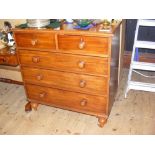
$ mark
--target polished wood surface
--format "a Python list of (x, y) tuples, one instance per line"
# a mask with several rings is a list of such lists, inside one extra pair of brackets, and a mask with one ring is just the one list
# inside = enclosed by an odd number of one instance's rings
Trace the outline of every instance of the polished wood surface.
[(25, 112), (29, 112), (33, 110), (32, 109), (31, 102), (28, 102), (25, 106)]
[(94, 40), (94, 37), (76, 35), (58, 35), (58, 45), (59, 49), (64, 51), (69, 52), (76, 54), (89, 55), (94, 55), (99, 56), (108, 54), (109, 50), (109, 42), (108, 38), (104, 37), (106, 38), (100, 37), (96, 37)]
[(41, 69), (42, 70), (35, 68), (30, 68), (24, 67), (22, 68), (24, 81), (27, 83), (37, 84), (49, 87), (59, 88), (62, 89), (69, 90), (77, 92), (82, 92), (90, 94), (102, 95), (103, 96), (107, 95), (108, 87), (108, 78), (103, 77), (87, 76), (89, 75), (77, 74), (73, 73), (63, 72), (58, 71)]
[[(57, 53), (49, 52), (44, 52), (38, 51), (40, 52), (35, 51), (21, 50), (19, 50), (19, 58), (22, 66), (32, 66), (42, 68), (46, 68), (58, 70), (63, 71), (74, 72), (86, 74), (98, 75), (101, 76), (108, 75), (108, 58), (93, 57), (87, 56), (76, 55), (68, 54)], [(38, 57), (38, 62), (37, 60)]]
[(35, 111), (36, 111), (38, 107), (39, 103), (37, 102), (28, 102), (25, 106), (25, 112), (31, 112), (33, 108)]
[(99, 127), (103, 127), (106, 122), (107, 122), (107, 118), (105, 117), (98, 117), (98, 119), (99, 125), (98, 123)]
[[(60, 30), (55, 30), (50, 28), (48, 29), (40, 28), (39, 30), (41, 30), (40, 33), (50, 33), (52, 32), (56, 34), (60, 34), (73, 35), (81, 35), (85, 36), (85, 35), (89, 36), (102, 37), (110, 37), (114, 36), (115, 33), (117, 29), (121, 24), (121, 20), (120, 22), (118, 22), (110, 27), (109, 31), (99, 31), (101, 30), (101, 26), (99, 25), (93, 27), (87, 30), (74, 29), (74, 25), (72, 24), (70, 24), (62, 23), (60, 27)], [(13, 29), (13, 32), (16, 33), (21, 34), (19, 33), (38, 33), (38, 30), (37, 28), (26, 28), (25, 27), (24, 32), (23, 31), (23, 29), (17, 28)]]
[[(155, 96), (153, 92), (136, 91), (132, 90), (129, 93), (126, 99), (124, 97), (124, 93), (126, 85), (127, 80), (128, 70), (123, 68), (123, 75), (121, 81), (120, 86), (117, 93), (116, 99), (112, 108), (106, 124), (105, 124), (103, 128), (100, 128), (96, 125), (98, 120), (97, 118), (93, 116), (67, 110), (64, 110), (60, 108), (51, 107), (44, 105), (40, 104), (37, 112), (33, 110), (30, 112), (24, 112), (24, 107), (26, 103), (26, 96), (23, 85), (17, 85), (0, 82), (0, 134), (3, 135), (155, 135), (155, 127), (154, 123), (155, 117)], [(134, 78), (140, 78), (136, 73)], [(149, 72), (148, 75), (155, 75)], [(149, 77), (148, 82), (152, 82)]]
[(3, 65), (16, 66), (19, 64), (18, 61), (16, 53), (15, 54), (11, 54), (9, 51), (9, 48), (5, 47), (7, 48), (1, 49), (0, 50), (0, 65)]
[(37, 33), (31, 32), (33, 33), (25, 33), (24, 31), (21, 33), (17, 33), (15, 37), (16, 37), (16, 41), (17, 47), (24, 48), (29, 48), (36, 49), (34, 48), (45, 49), (55, 49), (55, 42), (54, 38), (55, 40), (54, 34), (50, 32), (48, 33), (41, 33), (39, 30)]
[(66, 27), (59, 29), (61, 30), (43, 29), (15, 29), (14, 32), (15, 41), (17, 42), (17, 49), (25, 88), (28, 99), (31, 104), (31, 108), (37, 109), (38, 104), (44, 104), (84, 113), (98, 117), (99, 126), (103, 127), (108, 117), (111, 107), (111, 101), (113, 101), (115, 96), (118, 84), (118, 72), (115, 72), (115, 67), (118, 71), (118, 65), (119, 49), (117, 48), (113, 50), (113, 47), (119, 47), (119, 36), (116, 36), (120, 26), (118, 23), (117, 28), (111, 27), (111, 31), (103, 33), (98, 31), (94, 32), (95, 29), (83, 31), (70, 29)]
[(0, 65), (4, 65), (17, 66), (18, 65), (18, 61), (16, 55), (0, 55)]
[(27, 84), (26, 87), (26, 89), (28, 93), (28, 98), (32, 100), (38, 101), (40, 103), (44, 103), (49, 105), (53, 105), (57, 107), (65, 108), (69, 108), (69, 110), (72, 110), (89, 113), (90, 112), (95, 115), (96, 112), (100, 114), (101, 115), (105, 115), (106, 113), (107, 98), (93, 95), (89, 95), (81, 93), (77, 93), (70, 91), (66, 91), (59, 89), (50, 88), (33, 85)]

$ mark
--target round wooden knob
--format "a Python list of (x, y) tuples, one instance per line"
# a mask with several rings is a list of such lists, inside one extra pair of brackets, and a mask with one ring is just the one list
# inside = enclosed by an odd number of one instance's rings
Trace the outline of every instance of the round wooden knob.
[(35, 56), (33, 57), (32, 58), (32, 62), (37, 63), (40, 61), (40, 57)]
[(40, 98), (44, 98), (46, 95), (46, 93), (44, 92), (42, 93), (40, 93), (39, 96)]
[(36, 39), (32, 39), (34, 40), (31, 40), (31, 43), (34, 47), (37, 43), (37, 40)]
[(80, 85), (81, 88), (84, 88), (86, 85), (86, 81), (85, 80), (81, 80), (79, 85)]
[(80, 61), (78, 64), (78, 67), (82, 69), (83, 68), (85, 67), (85, 62), (84, 61)]
[(85, 45), (85, 43), (82, 39), (79, 44), (79, 49), (84, 49)]
[(37, 81), (38, 80), (42, 80), (43, 79), (43, 75), (41, 74), (40, 74), (36, 76)]
[(82, 99), (80, 103), (81, 106), (86, 106), (87, 104), (87, 100), (86, 99)]

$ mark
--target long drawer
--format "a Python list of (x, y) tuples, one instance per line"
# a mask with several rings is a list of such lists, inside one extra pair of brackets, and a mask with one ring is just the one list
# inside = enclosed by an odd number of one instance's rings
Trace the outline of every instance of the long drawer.
[(102, 95), (107, 95), (108, 78), (104, 77), (99, 77), (86, 75), (71, 73), (50, 70), (40, 69), (35, 68), (23, 67), (22, 69), (24, 80), (27, 83), (32, 83), (34, 84), (47, 86), (57, 88), (74, 91), (78, 92), (82, 92), (91, 94)]
[(31, 51), (23, 50), (19, 50), (19, 55), (20, 63), (23, 65), (27, 65), (37, 67), (48, 68), (52, 69), (68, 71), (81, 73), (99, 75), (108, 75), (108, 58), (103, 58), (87, 56), (81, 56), (77, 55), (65, 54), (49, 52)]
[(37, 48), (42, 49), (50, 49), (48, 50), (54, 49), (56, 48), (55, 41), (55, 34), (53, 33), (47, 32), (49, 33), (35, 32), (37, 33), (31, 32), (27, 33), (21, 32), (19, 33), (15, 33), (15, 37), (17, 46), (19, 48), (26, 48), (39, 49)]
[(58, 89), (49, 88), (38, 86), (27, 84), (26, 83), (26, 88), (28, 96), (28, 98), (32, 100), (36, 100), (40, 103), (44, 103), (50, 105), (54, 105), (58, 107), (67, 108), (67, 107), (75, 110), (76, 111), (82, 110), (80, 111), (90, 112), (105, 113), (106, 111), (107, 102), (107, 98), (98, 96), (89, 95), (78, 93), (67, 91), (62, 90)]
[(100, 37), (85, 36), (71, 35), (58, 35), (58, 45), (59, 49), (64, 51), (66, 52), (79, 54), (88, 55), (95, 55), (99, 56), (106, 55), (108, 54), (110, 49), (109, 48), (109, 42), (108, 38)]

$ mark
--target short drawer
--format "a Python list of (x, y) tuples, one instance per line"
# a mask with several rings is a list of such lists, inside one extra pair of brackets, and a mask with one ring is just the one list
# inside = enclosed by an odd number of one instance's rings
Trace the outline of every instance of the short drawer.
[(25, 67), (23, 67), (22, 70), (23, 75), (25, 83), (31, 83), (39, 85), (47, 86), (57, 88), (79, 92), (81, 92), (98, 95), (107, 95), (107, 89), (108, 81), (106, 77), (101, 77), (85, 75), (80, 74), (70, 73), (58, 71), (49, 70), (33, 68)]
[(93, 112), (102, 113), (106, 113), (107, 99), (106, 97), (102, 97), (98, 96), (89, 95), (78, 93), (67, 91), (61, 90), (59, 89), (49, 88), (38, 86), (27, 84), (26, 83), (26, 88), (28, 96), (28, 98), (32, 100), (36, 100), (40, 103), (42, 103), (42, 102), (49, 105), (54, 105), (57, 107), (59, 107), (71, 109), (79, 112), (80, 110), (83, 112)]
[(108, 54), (110, 49), (109, 48), (109, 39), (105, 37), (98, 37), (86, 36), (68, 35), (58, 35), (58, 43), (59, 49), (64, 51), (65, 52), (80, 54), (87, 55), (95, 55), (99, 56), (106, 55)]
[(39, 32), (31, 32), (23, 33), (25, 32), (21, 32), (19, 33), (15, 33), (15, 38), (16, 44), (18, 48), (29, 48), (36, 49), (34, 48), (39, 49), (51, 49), (49, 50), (55, 49), (56, 45), (55, 44), (55, 37), (54, 33), (46, 32), (47, 33), (43, 32), (45, 33)]
[(19, 55), (20, 63), (23, 65), (25, 65), (37, 67), (48, 68), (53, 69), (66, 71), (70, 72), (74, 72), (87, 74), (98, 75), (108, 75), (108, 58), (104, 58), (87, 56), (81, 56), (77, 55), (65, 54), (49, 52), (41, 52), (33, 51), (19, 50)]

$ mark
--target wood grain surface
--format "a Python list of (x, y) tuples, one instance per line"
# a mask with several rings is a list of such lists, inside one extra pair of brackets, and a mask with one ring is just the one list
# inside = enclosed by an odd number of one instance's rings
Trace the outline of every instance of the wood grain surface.
[[(32, 66), (41, 68), (45, 68), (58, 70), (63, 71), (74, 72), (86, 74), (99, 75), (99, 76), (108, 75), (108, 58), (104, 58), (87, 56), (74, 55), (70, 54), (66, 54), (50, 52), (33, 51), (23, 50), (19, 50), (19, 56), (20, 62), (22, 66)], [(34, 62), (33, 59), (33, 58), (37, 57), (39, 60), (38, 62)]]
[[(154, 100), (155, 102), (155, 97), (154, 93), (149, 92), (137, 91), (130, 90), (127, 99), (124, 98), (124, 93), (127, 80), (128, 70), (124, 70), (122, 75), (123, 75), (117, 95), (107, 122), (104, 126), (104, 128), (100, 128), (96, 125), (97, 119), (93, 116), (61, 109), (47, 106), (43, 105), (40, 105), (37, 111), (33, 111), (29, 113), (25, 113), (24, 109), (26, 102), (26, 97), (24, 87), (20, 85), (10, 84), (0, 82), (0, 134), (3, 135), (59, 135), (154, 135), (155, 133), (154, 120), (155, 122), (155, 107)], [(139, 78), (139, 76), (135, 75), (135, 78)]]
[(71, 73), (58, 71), (41, 69), (24, 67), (21, 69), (23, 70), (23, 74), (24, 80), (26, 83), (30, 83), (38, 85), (42, 85), (44, 86), (51, 87), (68, 90), (78, 92), (82, 92), (90, 94), (100, 95), (103, 96), (107, 96), (108, 86), (108, 78), (104, 77), (89, 76), (87, 75)]
[[(118, 85), (118, 72), (119, 48), (120, 43), (119, 38), (119, 25), (117, 25), (117, 29), (112, 33), (106, 34), (98, 32), (101, 36), (91, 32), (88, 30), (84, 32), (79, 30), (79, 34), (71, 30), (64, 31), (60, 30), (59, 31), (39, 29), (25, 29), (21, 30), (15, 29), (14, 34), (15, 40), (17, 44), (17, 52), (20, 63), (22, 75), (26, 92), (28, 96), (28, 104), (26, 104), (25, 110), (36, 110), (39, 104), (53, 105), (54, 102), (56, 107), (64, 107), (69, 110), (70, 109), (87, 114), (92, 114), (98, 117), (99, 126), (103, 127), (106, 122), (116, 94)], [(79, 106), (79, 102), (76, 101), (75, 104), (71, 104), (71, 100), (76, 100), (76, 97), (81, 100), (80, 104), (89, 108), (83, 111)], [(89, 100), (90, 104), (87, 105), (87, 99), (80, 99), (80, 98), (79, 93), (81, 93), (90, 96)], [(64, 96), (59, 93), (55, 90), (58, 89), (62, 92), (66, 92)], [(39, 89), (43, 89), (43, 92), (38, 92)], [(98, 96), (92, 99), (92, 95)], [(35, 85), (32, 88), (29, 84)], [(41, 97), (35, 97), (39, 95)], [(70, 34), (67, 33), (70, 31)], [(103, 99), (106, 98), (106, 101)]]

